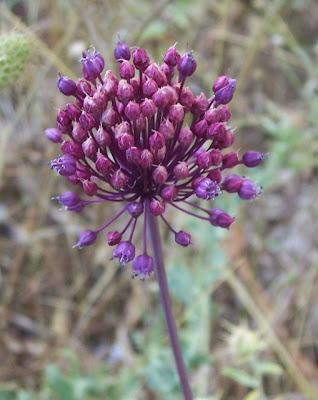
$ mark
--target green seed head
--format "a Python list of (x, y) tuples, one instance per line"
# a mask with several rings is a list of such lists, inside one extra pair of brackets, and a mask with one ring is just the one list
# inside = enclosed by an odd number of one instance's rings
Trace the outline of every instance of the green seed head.
[(27, 36), (16, 32), (11, 32), (0, 35), (0, 90), (7, 86), (11, 85), (18, 77), (23, 70), (26, 65), (27, 60), (29, 52), (29, 48), (30, 44)]

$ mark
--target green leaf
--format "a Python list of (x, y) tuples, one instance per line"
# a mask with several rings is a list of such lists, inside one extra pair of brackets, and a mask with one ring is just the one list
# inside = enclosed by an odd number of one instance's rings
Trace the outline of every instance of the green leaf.
[(283, 372), (283, 370), (280, 365), (270, 362), (257, 362), (255, 366), (255, 368), (258, 373), (262, 375), (281, 375)]
[(231, 367), (226, 367), (221, 370), (222, 375), (226, 376), (234, 380), (238, 383), (244, 386), (250, 387), (256, 389), (259, 385), (259, 380), (253, 376), (250, 375), (244, 371)]
[(49, 365), (46, 369), (46, 378), (49, 386), (52, 390), (58, 397), (59, 400), (75, 400), (73, 389), (73, 388), (70, 382), (63, 378), (59, 369), (59, 368), (54, 365)]

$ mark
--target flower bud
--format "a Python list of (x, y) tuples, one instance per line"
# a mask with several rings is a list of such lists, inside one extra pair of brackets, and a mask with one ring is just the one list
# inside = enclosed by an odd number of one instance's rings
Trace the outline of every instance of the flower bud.
[(45, 130), (45, 134), (46, 136), (51, 142), (56, 143), (62, 142), (62, 134), (58, 129), (54, 128), (49, 128)]
[(188, 127), (184, 127), (186, 128), (182, 128), (179, 134), (178, 139), (179, 144), (184, 147), (189, 147), (193, 140), (193, 136), (194, 136), (190, 128)]
[(229, 228), (231, 224), (235, 221), (235, 217), (234, 219), (221, 209), (215, 208), (210, 213), (209, 222), (214, 226), (225, 228)]
[(167, 105), (169, 100), (169, 96), (164, 88), (160, 88), (153, 94), (152, 99), (153, 100), (155, 105), (159, 108), (163, 108)]
[(152, 173), (152, 178), (156, 184), (162, 184), (167, 181), (168, 176), (168, 172), (166, 168), (164, 166), (160, 165), (157, 167), (156, 167)]
[(109, 99), (107, 95), (101, 88), (95, 92), (93, 96), (93, 99), (95, 103), (98, 110), (100, 110), (104, 109), (107, 105)]
[(93, 138), (92, 137), (88, 137), (82, 144), (82, 149), (86, 157), (93, 159), (94, 159), (97, 153), (97, 146)]
[(78, 241), (73, 247), (74, 248), (78, 247), (81, 248), (88, 246), (94, 243), (96, 240), (98, 233), (94, 231), (90, 230), (84, 230), (80, 235)]
[(57, 84), (58, 88), (63, 95), (68, 96), (75, 95), (77, 91), (77, 86), (75, 82), (69, 78), (65, 76), (63, 76), (59, 74)]
[(165, 143), (165, 139), (163, 135), (163, 134), (158, 131), (154, 131), (154, 133), (149, 137), (149, 141), (150, 147), (154, 150), (158, 150), (163, 147)]
[(135, 68), (133, 64), (126, 60), (125, 60), (120, 64), (119, 71), (120, 75), (122, 79), (128, 80), (134, 77), (135, 73)]
[(68, 115), (66, 111), (65, 110), (59, 109), (57, 115), (57, 121), (60, 125), (65, 126), (69, 125), (71, 122), (71, 120)]
[(138, 256), (133, 260), (132, 267), (133, 277), (140, 276), (140, 279), (143, 280), (147, 277), (149, 277), (153, 271), (153, 258), (147, 254), (143, 254), (143, 255)]
[(82, 182), (82, 186), (84, 193), (88, 196), (94, 196), (97, 194), (98, 188), (97, 184), (96, 183), (89, 180), (85, 180)]
[(254, 151), (249, 151), (245, 153), (244, 152), (242, 159), (243, 164), (248, 167), (255, 167), (259, 165), (266, 157), (269, 154), (267, 153), (262, 153)]
[(221, 170), (218, 168), (213, 170), (208, 173), (207, 178), (211, 179), (212, 181), (217, 183), (218, 185), (221, 182), (222, 178)]
[(142, 150), (139, 163), (141, 167), (145, 169), (149, 169), (153, 164), (154, 160), (154, 156), (153, 155), (148, 149), (143, 149), (145, 150)]
[(101, 118), (103, 126), (106, 128), (110, 128), (114, 126), (118, 121), (118, 113), (111, 107), (105, 109), (103, 113)]
[(127, 209), (129, 213), (133, 218), (137, 218), (143, 213), (144, 209), (143, 203), (139, 202), (133, 202), (129, 204)]
[(131, 164), (135, 164), (139, 165), (141, 160), (141, 155), (142, 151), (140, 148), (132, 146), (126, 150), (126, 157), (127, 161), (133, 163)]
[(141, 113), (137, 119), (136, 118), (135, 125), (136, 129), (138, 132), (142, 132), (146, 127), (146, 120), (143, 114)]
[(153, 100), (146, 98), (140, 105), (141, 110), (143, 115), (148, 118), (149, 118), (155, 115), (157, 111), (156, 105), (155, 104)]
[(169, 47), (164, 56), (164, 62), (170, 67), (175, 67), (178, 63), (180, 59), (180, 55), (177, 51), (175, 47), (176, 46), (173, 46)]
[(80, 159), (84, 157), (84, 154), (81, 145), (77, 143), (70, 141), (64, 140), (62, 143), (61, 147), (61, 151), (65, 154), (68, 154), (76, 158), (76, 159)]
[(113, 253), (113, 257), (118, 259), (119, 262), (122, 267), (124, 265), (135, 258), (135, 246), (129, 241), (123, 241), (118, 244), (115, 249)]
[(128, 46), (124, 42), (118, 41), (118, 42), (114, 50), (114, 55), (117, 61), (121, 62), (124, 60), (129, 60), (130, 58), (130, 50)]
[(188, 164), (187, 166), (186, 162), (179, 162), (174, 168), (173, 170), (174, 176), (176, 179), (177, 180), (182, 180), (188, 177), (189, 171)]
[(197, 64), (192, 54), (192, 52), (187, 52), (179, 59), (178, 64), (178, 70), (180, 74), (181, 77), (185, 78), (190, 76), (195, 72), (197, 65)]
[(207, 98), (204, 93), (200, 92), (202, 93), (196, 97), (193, 102), (191, 109), (192, 112), (196, 114), (203, 114), (207, 109), (209, 105), (209, 102)]
[(237, 152), (231, 152), (223, 156), (222, 161), (222, 167), (225, 168), (231, 168), (235, 166), (240, 163), (239, 162)]
[(212, 165), (217, 166), (219, 166), (221, 164), (222, 160), (222, 154), (219, 150), (215, 149), (210, 151), (210, 154)]
[(95, 127), (96, 123), (94, 116), (92, 114), (86, 113), (83, 112), (79, 119), (79, 123), (80, 123), (83, 129), (87, 131), (92, 129)]
[(123, 79), (119, 81), (117, 93), (118, 99), (124, 103), (128, 103), (134, 96), (134, 90), (131, 84), (130, 85), (127, 81)]
[(114, 129), (115, 137), (117, 140), (118, 138), (121, 134), (126, 133), (132, 134), (132, 132), (129, 123), (126, 121), (119, 123)]
[(255, 182), (252, 181), (248, 179), (244, 179), (238, 192), (239, 197), (244, 200), (248, 200), (256, 198), (261, 192), (261, 188), (258, 187)]
[(81, 110), (73, 104), (67, 103), (66, 106), (66, 111), (69, 118), (73, 121), (79, 121), (79, 117), (81, 116)]
[(126, 151), (128, 148), (133, 146), (134, 144), (134, 139), (133, 135), (126, 133), (124, 133), (120, 135), (117, 140), (118, 148), (119, 146), (120, 150)]
[(149, 78), (155, 81), (159, 87), (166, 85), (167, 81), (167, 79), (165, 75), (161, 70), (157, 63), (151, 63), (146, 69), (144, 73)]
[(229, 84), (229, 78), (225, 75), (221, 76), (219, 76), (214, 83), (212, 89), (215, 94), (218, 90), (219, 90), (225, 87)]
[(92, 90), (91, 86), (86, 80), (80, 79), (79, 79), (77, 83), (77, 91), (78, 95), (84, 97), (91, 94), (91, 90)]
[(70, 191), (68, 191), (59, 196), (52, 199), (57, 199), (60, 203), (60, 204), (64, 206), (68, 211), (79, 212), (84, 208), (85, 204), (81, 198), (74, 192)]
[(179, 103), (172, 105), (169, 110), (169, 119), (172, 123), (176, 124), (182, 122), (184, 118), (184, 110), (183, 106)]
[(154, 80), (150, 79), (147, 79), (143, 85), (143, 93), (145, 97), (151, 98), (158, 89), (158, 85), (157, 84)]
[(89, 50), (87, 51), (88, 55), (84, 52), (82, 53), (82, 57), (80, 61), (82, 62), (82, 69), (83, 75), (85, 79), (93, 81), (100, 76), (101, 73), (104, 68), (104, 60), (100, 55), (99, 53), (94, 50), (91, 54)]
[(216, 110), (217, 112), (218, 118), (220, 122), (226, 122), (230, 119), (231, 115), (231, 114), (227, 105), (224, 105), (222, 106)]
[(162, 134), (164, 137), (166, 141), (173, 138), (175, 133), (175, 129), (173, 124), (167, 119), (165, 119), (160, 123), (159, 130)]
[(132, 52), (133, 63), (138, 70), (143, 71), (147, 68), (150, 62), (150, 60), (148, 56), (146, 51), (142, 48), (138, 47)]
[(163, 214), (165, 210), (165, 204), (163, 201), (155, 200), (157, 199), (152, 199), (149, 205), (149, 207), (151, 212), (154, 216), (158, 216)]
[(204, 119), (202, 119), (194, 125), (193, 131), (196, 136), (200, 138), (206, 137), (205, 136), (207, 132), (208, 126), (208, 125), (207, 121)]
[(198, 165), (200, 169), (207, 169), (212, 166), (212, 162), (210, 153), (206, 151), (202, 153), (197, 157), (197, 165)]
[(97, 131), (95, 135), (96, 142), (97, 142), (100, 147), (104, 148), (108, 146), (109, 146), (111, 141), (110, 136), (106, 130), (101, 126), (100, 126)]
[(195, 194), (200, 198), (207, 200), (213, 199), (220, 193), (220, 189), (218, 185), (210, 179), (208, 178), (203, 178), (198, 185), (195, 190)]
[(85, 165), (83, 165), (79, 162), (77, 162), (76, 165), (77, 168), (76, 175), (79, 180), (82, 181), (86, 179), (90, 179), (91, 177), (91, 170), (89, 166)]
[(229, 78), (228, 83), (227, 85), (219, 89), (215, 92), (215, 98), (214, 98), (216, 105), (225, 104), (229, 103), (232, 99), (236, 88), (236, 80), (231, 78)]
[(97, 171), (104, 175), (104, 176), (108, 176), (110, 173), (112, 166), (112, 162), (104, 155), (99, 153), (97, 156), (95, 164), (96, 166)]
[(122, 236), (118, 231), (111, 231), (107, 233), (107, 241), (110, 246), (117, 245), (119, 243), (120, 243)]
[(128, 179), (126, 175), (119, 169), (118, 168), (113, 174), (111, 178), (111, 185), (115, 188), (113, 189), (119, 190), (123, 189), (127, 183)]
[(51, 162), (51, 167), (54, 171), (63, 176), (67, 176), (75, 174), (76, 170), (76, 160), (72, 155), (66, 154), (64, 155), (59, 157)]
[(215, 139), (219, 137), (224, 135), (227, 129), (225, 125), (223, 123), (219, 122), (215, 123), (213, 123), (208, 127), (207, 136), (210, 139)]
[(118, 80), (116, 76), (109, 70), (107, 70), (104, 77), (104, 82), (102, 86), (103, 91), (104, 91), (109, 98), (113, 98), (116, 96), (118, 88)]
[(86, 96), (83, 103), (83, 108), (86, 113), (96, 113), (98, 109), (98, 106), (93, 97), (87, 96)]
[(191, 242), (191, 236), (187, 233), (183, 231), (179, 231), (179, 232), (175, 234), (175, 242), (179, 244), (184, 247), (187, 247)]
[(221, 189), (226, 191), (230, 193), (234, 193), (238, 192), (241, 187), (242, 184), (244, 179), (241, 177), (235, 174), (230, 174), (226, 176), (222, 183), (221, 188)]
[(165, 186), (161, 191), (161, 197), (166, 201), (171, 202), (175, 200), (177, 198), (178, 192), (177, 188), (174, 186)]
[(194, 95), (188, 87), (186, 87), (182, 89), (182, 90), (179, 101), (181, 105), (182, 105), (185, 107), (190, 108), (192, 105), (195, 99)]
[(209, 109), (205, 112), (205, 116), (204, 117), (206, 121), (207, 121), (209, 125), (214, 124), (219, 122), (223, 122), (224, 121), (220, 121), (219, 115), (218, 111), (220, 110), (212, 108), (210, 109)]
[(134, 101), (130, 101), (127, 105), (125, 109), (125, 116), (131, 121), (135, 121), (140, 116), (141, 112), (140, 106)]
[(176, 90), (172, 86), (168, 85), (162, 88), (165, 93), (166, 93), (168, 102), (167, 101), (167, 105), (171, 105), (175, 104), (178, 100), (178, 94)]

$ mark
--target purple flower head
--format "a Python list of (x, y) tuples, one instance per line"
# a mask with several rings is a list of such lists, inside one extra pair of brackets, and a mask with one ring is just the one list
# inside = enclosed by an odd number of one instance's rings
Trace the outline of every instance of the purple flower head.
[[(83, 231), (75, 247), (82, 247), (92, 244), (100, 232), (105, 231), (106, 242), (111, 246), (116, 246), (113, 255), (121, 265), (133, 260), (133, 276), (138, 275), (143, 279), (152, 274), (153, 262), (147, 251), (147, 227), (150, 219), (155, 218), (162, 221), (173, 234), (177, 243), (185, 247), (191, 243), (191, 236), (182, 230), (176, 231), (166, 218), (172, 209), (201, 219), (216, 227), (229, 228), (235, 219), (219, 208), (205, 209), (196, 203), (201, 199), (212, 202), (215, 198), (230, 193), (237, 193), (240, 198), (247, 200), (256, 198), (261, 190), (253, 181), (226, 171), (240, 165), (255, 168), (267, 154), (248, 150), (240, 160), (235, 148), (228, 149), (234, 144), (234, 135), (229, 125), (231, 115), (228, 106), (235, 90), (236, 80), (224, 75), (215, 80), (212, 93), (193, 93), (186, 81), (196, 70), (197, 64), (191, 51), (180, 56), (175, 46), (169, 47), (164, 56), (164, 63), (160, 65), (150, 60), (146, 50), (135, 46), (131, 58), (129, 46), (119, 40), (114, 51), (119, 71), (118, 77), (109, 69), (103, 74), (104, 61), (100, 54), (93, 49), (84, 54), (81, 60), (83, 76), (76, 82), (59, 75), (58, 88), (67, 98), (65, 106), (58, 111), (56, 128), (48, 128), (44, 133), (50, 141), (60, 146), (62, 155), (50, 163), (53, 169), (84, 193), (84, 198), (71, 190), (55, 198), (69, 211), (80, 212), (85, 207), (98, 203), (110, 202), (119, 206), (117, 213), (108, 221), (103, 221), (99, 229)], [(135, 259), (135, 233), (141, 226), (143, 230), (142, 254)], [(117, 221), (123, 222), (122, 229), (109, 227)]]
[(145, 278), (150, 276), (153, 271), (153, 258), (147, 254), (143, 254), (138, 256), (133, 260), (132, 267), (133, 278), (134, 277), (139, 276), (141, 280), (144, 280)]
[(123, 241), (118, 244), (115, 249), (113, 253), (113, 257), (118, 259), (120, 265), (124, 265), (135, 258), (135, 246), (129, 241)]

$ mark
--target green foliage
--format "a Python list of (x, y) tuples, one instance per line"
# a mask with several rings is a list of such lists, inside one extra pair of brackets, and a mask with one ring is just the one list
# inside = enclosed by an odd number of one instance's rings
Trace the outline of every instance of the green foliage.
[(29, 40), (26, 35), (15, 32), (10, 32), (4, 34), (0, 36), (0, 90), (7, 86), (13, 84), (25, 67), (29, 53), (29, 47), (30, 45)]

